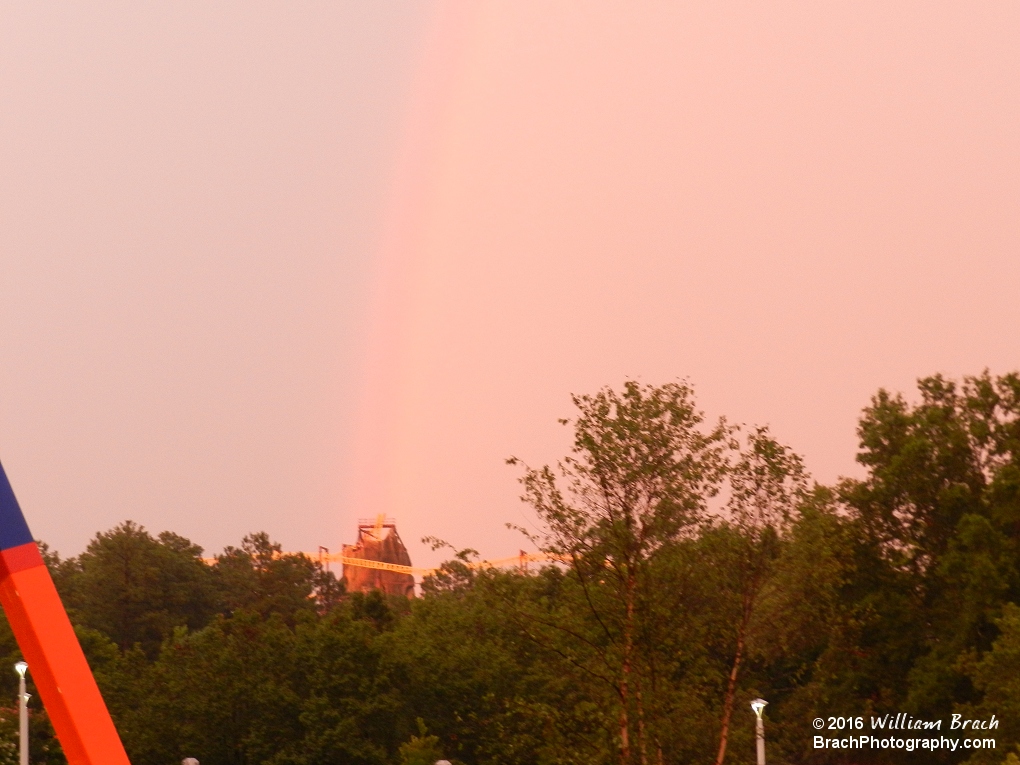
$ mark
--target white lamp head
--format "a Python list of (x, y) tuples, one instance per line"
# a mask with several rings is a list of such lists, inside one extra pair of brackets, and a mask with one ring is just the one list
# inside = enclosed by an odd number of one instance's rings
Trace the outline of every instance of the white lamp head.
[(751, 708), (755, 713), (758, 718), (761, 718), (764, 707), (769, 703), (762, 698), (757, 698), (751, 702)]
[(28, 665), (25, 661), (20, 661), (13, 665), (20, 678), (24, 678), (28, 669)]

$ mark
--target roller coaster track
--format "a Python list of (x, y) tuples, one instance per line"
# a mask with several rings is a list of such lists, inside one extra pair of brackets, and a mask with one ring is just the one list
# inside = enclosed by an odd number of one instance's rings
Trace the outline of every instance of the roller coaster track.
[[(282, 553), (278, 555), (303, 555), (312, 560), (322, 563), (339, 563), (349, 566), (382, 570), (422, 577), (436, 574), (441, 568), (423, 568), (347, 556), (341, 554), (325, 553), (321, 551), (314, 553)], [(529, 563), (544, 562), (563, 562), (563, 557), (542, 553), (530, 553), (522, 552), (518, 555), (492, 560), (465, 562), (465, 566), (470, 569), (475, 569), (517, 567), (522, 570), (526, 570)], [(204, 562), (211, 565), (217, 562), (217, 558), (203, 558)]]
[[(432, 575), (438, 572), (441, 568), (423, 568), (346, 556), (339, 554), (315, 554), (303, 553), (310, 558), (322, 562), (339, 562), (346, 566), (351, 566), (383, 570), (419, 576), (425, 576)], [(529, 563), (540, 562), (560, 561), (561, 558), (544, 553), (527, 553), (523, 552), (518, 555), (494, 560), (476, 561), (464, 563), (470, 569), (501, 568), (515, 566), (525, 571)]]

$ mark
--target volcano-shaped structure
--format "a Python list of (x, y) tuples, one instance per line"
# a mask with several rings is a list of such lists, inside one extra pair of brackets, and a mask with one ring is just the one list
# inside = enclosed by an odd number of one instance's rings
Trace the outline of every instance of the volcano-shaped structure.
[[(393, 520), (380, 516), (375, 519), (359, 519), (357, 542), (353, 545), (343, 545), (343, 556), (399, 566), (411, 566), (410, 557), (400, 538)], [(412, 597), (414, 592), (414, 577), (409, 573), (383, 569), (344, 565), (344, 576), (348, 592), (378, 589), (388, 594)]]

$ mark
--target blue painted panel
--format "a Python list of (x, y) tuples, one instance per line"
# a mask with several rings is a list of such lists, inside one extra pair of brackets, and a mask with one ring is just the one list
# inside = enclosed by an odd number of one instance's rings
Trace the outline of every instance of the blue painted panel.
[(0, 550), (5, 550), (34, 541), (1, 463), (0, 466)]

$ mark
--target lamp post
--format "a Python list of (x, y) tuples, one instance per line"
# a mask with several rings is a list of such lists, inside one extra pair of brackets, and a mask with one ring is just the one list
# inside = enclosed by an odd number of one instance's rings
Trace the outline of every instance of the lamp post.
[(764, 708), (768, 702), (760, 698), (758, 698), (751, 702), (751, 707), (756, 716), (756, 737), (757, 765), (765, 765), (765, 744), (763, 718), (762, 716)]
[(27, 701), (29, 697), (26, 688), (26, 673), (28, 669), (28, 664), (22, 660), (13, 665), (19, 676), (19, 723), (20, 765), (28, 765), (29, 761), (28, 750), (28, 718)]

